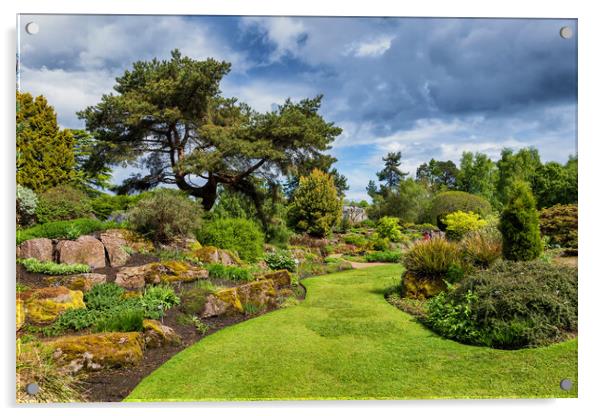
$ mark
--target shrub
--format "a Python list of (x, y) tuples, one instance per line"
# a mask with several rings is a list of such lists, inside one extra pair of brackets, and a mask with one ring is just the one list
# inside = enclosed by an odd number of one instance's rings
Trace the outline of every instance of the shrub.
[(140, 304), (144, 311), (144, 315), (156, 319), (161, 317), (165, 311), (172, 307), (180, 304), (180, 298), (175, 293), (173, 288), (168, 285), (160, 285), (154, 286), (146, 287), (143, 295), (140, 299)]
[(402, 236), (401, 231), (399, 224), (399, 220), (394, 217), (388, 217), (386, 216), (379, 219), (377, 223), (376, 229), (379, 236), (384, 239), (388, 239), (389, 241), (396, 242), (400, 241)]
[(197, 231), (197, 239), (204, 245), (210, 245), (225, 249), (236, 251), (241, 258), (248, 261), (255, 261), (262, 257), (263, 251), (264, 236), (256, 223), (250, 220), (239, 218), (233, 218), (229, 219), (216, 219), (206, 223)]
[(29, 225), (35, 218), (35, 211), (38, 203), (38, 199), (34, 191), (21, 185), (17, 184), (16, 191), (16, 221), (18, 225)]
[(380, 251), (385, 251), (389, 249), (391, 245), (389, 239), (380, 237), (377, 232), (371, 235), (370, 241), (368, 246), (366, 247), (370, 247), (375, 250)]
[(91, 267), (85, 264), (59, 264), (47, 261), (40, 261), (34, 258), (27, 258), (25, 259), (19, 259), (18, 262), (23, 265), (28, 272), (35, 273), (39, 273), (51, 275), (66, 275), (82, 273), (90, 273)]
[(431, 279), (444, 278), (452, 266), (461, 266), (461, 254), (457, 244), (446, 240), (440, 237), (435, 237), (428, 240), (418, 242), (406, 252), (403, 258), (403, 263), (406, 269), (419, 277)]
[(214, 263), (206, 266), (207, 271), (208, 270), (210, 278), (219, 279), (229, 280), (234, 281), (250, 281), (254, 280), (253, 274), (247, 269), (235, 266), (226, 266), (219, 263)]
[(439, 194), (433, 199), (429, 217), (431, 223), (438, 226), (441, 230), (445, 230), (445, 224), (441, 221), (445, 216), (456, 211), (473, 212), (484, 218), (493, 211), (489, 202), (483, 198), (479, 196), (460, 191), (446, 191)]
[(278, 250), (272, 253), (268, 253), (263, 257), (268, 266), (273, 270), (278, 270), (285, 269), (291, 272), (295, 271), (297, 264), (290, 251), (286, 250)]
[(84, 192), (67, 185), (60, 185), (46, 191), (39, 195), (39, 201), (36, 210), (37, 221), (42, 224), (49, 222), (69, 220), (91, 216), (93, 212), (90, 204), (90, 200)]
[(134, 195), (113, 195), (103, 194), (89, 201), (93, 212), (96, 217), (102, 220), (106, 220), (113, 214), (119, 212), (126, 211), (138, 202), (142, 198), (144, 194)]
[(199, 203), (193, 200), (186, 194), (180, 191), (169, 189), (160, 189), (149, 193), (137, 202), (126, 214), (131, 227), (153, 241), (161, 243), (168, 243), (179, 237), (186, 237), (191, 235), (200, 225), (202, 209)]
[(542, 241), (540, 236), (538, 214), (536, 207), (536, 203), (528, 184), (524, 182), (515, 182), (510, 190), (508, 202), (501, 214), (499, 228), (502, 234), (503, 240), (502, 250), (504, 258), (510, 260), (519, 261), (532, 260), (539, 257), (543, 249)]
[(373, 252), (369, 253), (364, 256), (367, 262), (383, 262), (396, 263), (401, 260), (401, 252), (391, 251)]
[(577, 272), (576, 268), (556, 266), (539, 261), (529, 262), (499, 262), (489, 270), (479, 272), (467, 278), (453, 291), (441, 294), (429, 302), (427, 324), (442, 335), (466, 343), (509, 349), (544, 345), (561, 340), (577, 329)]
[(447, 237), (453, 240), (461, 240), (467, 233), (481, 229), (487, 224), (485, 220), (481, 219), (478, 215), (471, 212), (456, 211), (445, 216), (442, 220), (446, 227), (446, 237)]
[(500, 233), (497, 229), (485, 228), (478, 231), (469, 233), (462, 241), (462, 251), (465, 261), (479, 268), (488, 268), (498, 259), (502, 256), (502, 238)]
[(298, 230), (302, 232), (306, 232), (313, 236), (322, 237), (327, 235), (331, 232), (332, 228), (338, 224), (342, 216), (342, 202), (339, 196), (332, 176), (317, 169), (314, 169), (309, 176), (304, 176), (300, 178), (299, 185), (294, 193), (289, 213), (292, 225)]
[(561, 205), (560, 204), (542, 210), (540, 216), (540, 229), (542, 234), (550, 238), (550, 243), (574, 250), (578, 250), (578, 208), (577, 204)]
[(74, 220), (51, 222), (37, 225), (24, 229), (17, 230), (17, 244), (30, 239), (38, 238), (61, 239), (75, 239), (82, 235), (90, 234), (94, 232), (114, 228), (120, 228), (120, 225), (112, 222), (104, 222), (94, 219), (83, 218)]
[(368, 241), (365, 236), (364, 236), (360, 234), (348, 234), (343, 237), (343, 241), (347, 244), (353, 245), (359, 248), (363, 248), (368, 245)]
[(84, 295), (84, 301), (88, 309), (97, 310), (102, 310), (109, 309), (120, 303), (125, 292), (123, 288), (116, 284), (111, 282), (112, 283), (104, 283), (93, 286), (90, 291), (86, 292)]

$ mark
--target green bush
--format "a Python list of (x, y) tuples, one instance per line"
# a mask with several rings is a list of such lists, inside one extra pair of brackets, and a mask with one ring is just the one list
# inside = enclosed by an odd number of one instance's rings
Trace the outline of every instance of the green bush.
[(197, 231), (197, 238), (201, 244), (215, 246), (219, 248), (232, 250), (237, 252), (241, 259), (253, 262), (261, 258), (263, 254), (263, 249), (264, 237), (260, 229), (256, 223), (247, 219), (237, 218), (229, 219), (217, 219), (205, 223), (202, 228)]
[(209, 278), (229, 280), (234, 281), (250, 281), (254, 280), (254, 277), (250, 270), (243, 268), (235, 266), (226, 266), (219, 263), (212, 264), (208, 264), (206, 267), (209, 273)]
[(508, 202), (501, 214), (500, 219), (499, 228), (503, 238), (502, 251), (505, 259), (516, 261), (523, 261), (537, 259), (542, 252), (543, 246), (540, 235), (538, 213), (536, 209), (536, 203), (528, 184), (524, 182), (515, 182), (509, 192)]
[(452, 267), (458, 267), (462, 265), (460, 249), (456, 243), (448, 241), (440, 237), (434, 237), (429, 240), (425, 240), (418, 242), (407, 251), (403, 258), (403, 263), (407, 271), (409, 271), (420, 277), (430, 279), (438, 279), (445, 278)]
[(364, 236), (360, 234), (348, 234), (343, 237), (343, 241), (347, 244), (353, 245), (359, 248), (363, 248), (367, 246), (369, 242), (368, 241), (365, 236)]
[(121, 228), (119, 224), (112, 222), (103, 222), (95, 219), (84, 218), (75, 220), (51, 222), (37, 225), (28, 228), (17, 230), (16, 241), (19, 244), (27, 240), (37, 238), (62, 239), (75, 239), (82, 235), (86, 235), (98, 231), (114, 228)]
[(88, 309), (101, 311), (113, 308), (122, 302), (123, 295), (125, 294), (125, 290), (117, 284), (110, 282), (112, 283), (106, 283), (95, 285), (89, 291), (84, 294), (84, 301)]
[(90, 205), (95, 216), (102, 220), (106, 220), (114, 213), (126, 211), (138, 202), (145, 194), (133, 195), (113, 195), (103, 194), (90, 200)]
[(374, 252), (369, 253), (364, 256), (367, 262), (383, 262), (396, 263), (400, 261), (402, 257), (401, 252), (391, 251), (380, 251)]
[(455, 289), (447, 293), (442, 293), (428, 303), (428, 313), (427, 324), (442, 335), (462, 342), (499, 348), (511, 349), (544, 345), (564, 339), (577, 329), (577, 268), (556, 266), (539, 261), (529, 262), (499, 262), (488, 270), (479, 272), (467, 278)]
[(91, 270), (90, 266), (83, 264), (59, 264), (47, 261), (40, 261), (34, 258), (28, 258), (24, 259), (19, 259), (18, 263), (22, 264), (28, 272), (35, 273), (39, 273), (51, 275), (66, 275), (84, 273), (89, 273)]
[(264, 257), (264, 259), (268, 266), (273, 270), (280, 270), (285, 269), (293, 273), (296, 269), (297, 264), (290, 251), (286, 250), (277, 250), (271, 253), (267, 253)]
[(465, 192), (459, 191), (446, 191), (439, 194), (433, 199), (429, 217), (432, 224), (438, 226), (441, 230), (445, 230), (445, 224), (441, 221), (445, 216), (456, 211), (473, 212), (484, 218), (492, 213), (492, 209), (490, 203), (482, 197)]
[(502, 257), (502, 238), (500, 233), (497, 229), (489, 228), (485, 228), (478, 231), (469, 233), (462, 241), (462, 253), (466, 262), (478, 268), (488, 268), (497, 260)]
[(143, 326), (144, 314), (143, 310), (134, 308), (132, 309), (124, 308), (120, 308), (109, 314), (99, 317), (94, 324), (94, 332), (139, 332), (143, 330)]
[(160, 318), (164, 312), (172, 307), (180, 304), (180, 298), (175, 293), (173, 288), (168, 285), (159, 285), (157, 286), (149, 286), (145, 288), (143, 296), (140, 299), (140, 304), (144, 311), (144, 315), (156, 319)]
[(90, 200), (84, 192), (67, 185), (60, 185), (46, 191), (39, 195), (39, 199), (36, 211), (36, 216), (39, 223), (45, 223), (57, 221), (71, 220), (91, 216), (93, 212), (90, 204)]
[(35, 217), (35, 211), (38, 204), (38, 198), (34, 191), (21, 185), (17, 184), (16, 191), (16, 221), (18, 225), (27, 225), (34, 221)]
[(392, 242), (397, 242), (401, 240), (402, 236), (398, 218), (385, 216), (379, 219), (377, 223), (376, 230), (379, 236), (384, 239), (387, 239)]
[(289, 212), (291, 224), (299, 231), (304, 232), (317, 237), (323, 237), (327, 235), (331, 232), (332, 228), (339, 224), (342, 216), (342, 202), (339, 196), (332, 176), (317, 169), (314, 169), (309, 176), (304, 176), (300, 178), (299, 185), (295, 191), (293, 197)]
[(189, 237), (201, 226), (202, 208), (198, 201), (193, 200), (183, 192), (171, 189), (159, 189), (149, 193), (139, 200), (126, 214), (131, 227), (153, 241), (161, 243), (168, 243), (179, 237)]
[(542, 210), (540, 216), (540, 228), (542, 235), (549, 237), (550, 243), (562, 247), (571, 249), (576, 251), (578, 248), (578, 208), (577, 204), (561, 205), (560, 204)]
[(486, 226), (487, 222), (479, 217), (476, 213), (470, 212), (456, 211), (445, 216), (442, 220), (446, 227), (446, 237), (453, 240), (461, 240), (467, 233), (478, 230)]

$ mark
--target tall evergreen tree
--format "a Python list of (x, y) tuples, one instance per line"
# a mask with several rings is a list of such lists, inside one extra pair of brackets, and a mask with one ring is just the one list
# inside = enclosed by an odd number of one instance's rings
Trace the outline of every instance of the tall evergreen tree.
[(508, 202), (501, 214), (499, 228), (503, 238), (503, 243), (502, 250), (504, 258), (515, 261), (524, 261), (536, 259), (541, 254), (543, 247), (540, 235), (539, 224), (539, 218), (535, 200), (527, 182), (523, 181), (515, 181), (510, 187), (508, 194)]
[(31, 94), (17, 92), (17, 112), (16, 121), (18, 126), (16, 147), (17, 151), (16, 176), (17, 183), (39, 193), (57, 185), (71, 181), (75, 175), (74, 137), (69, 130), (61, 130), (58, 125), (55, 111), (42, 95), (34, 99)]
[(390, 152), (382, 159), (385, 163), (385, 168), (377, 173), (378, 180), (385, 183), (385, 187), (389, 189), (396, 188), (399, 184), (408, 174), (408, 172), (402, 172), (400, 168), (401, 164), (401, 159), (402, 157), (401, 152)]

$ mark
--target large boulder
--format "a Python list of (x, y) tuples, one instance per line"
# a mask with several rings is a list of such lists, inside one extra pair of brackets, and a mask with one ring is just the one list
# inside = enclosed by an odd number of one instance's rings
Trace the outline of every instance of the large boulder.
[(190, 250), (190, 256), (204, 263), (220, 263), (227, 266), (230, 265), (239, 265), (240, 263), (236, 255), (232, 252), (228, 250), (224, 250), (213, 246), (204, 246), (196, 248)]
[(110, 229), (100, 234), (100, 240), (104, 246), (106, 251), (110, 267), (120, 267), (125, 265), (131, 255), (126, 250), (127, 242), (123, 234), (122, 230), (116, 229)]
[(143, 322), (144, 333), (143, 334), (145, 346), (149, 348), (156, 348), (168, 345), (181, 345), (181, 338), (172, 328), (164, 325), (160, 321), (149, 319), (145, 319)]
[(26, 320), (32, 323), (39, 324), (44, 324), (52, 322), (62, 313), (69, 309), (76, 309), (85, 308), (82, 291), (76, 290), (71, 290), (62, 286), (50, 287), (29, 290), (18, 294), (18, 299), (22, 301), (25, 313)]
[(228, 313), (244, 313), (246, 305), (251, 305), (260, 308), (276, 305), (277, 291), (272, 280), (263, 279), (239, 286), (221, 290), (214, 293), (208, 296), (201, 317), (208, 317), (220, 315)]
[(115, 283), (127, 289), (134, 290), (143, 288), (145, 284), (152, 284), (182, 282), (189, 282), (208, 278), (208, 271), (199, 267), (180, 261), (165, 261), (163, 262), (154, 262), (139, 266), (121, 268), (116, 275)]
[(84, 370), (91, 371), (109, 368), (115, 368), (138, 365), (142, 361), (143, 355), (143, 341), (142, 334), (137, 332), (111, 332), (105, 333), (60, 337), (45, 344), (54, 350), (53, 357), (60, 366), (74, 373)]
[(106, 231), (119, 236), (126, 241), (126, 245), (136, 252), (141, 253), (146, 253), (154, 251), (154, 246), (152, 242), (144, 237), (140, 234), (136, 232), (131, 230), (121, 229), (114, 229)]
[(45, 279), (49, 285), (57, 285), (64, 286), (72, 290), (80, 290), (84, 292), (91, 290), (93, 286), (107, 282), (107, 277), (105, 274), (93, 273), (81, 273), (83, 274), (60, 276), (53, 276)]
[(17, 258), (34, 258), (40, 261), (53, 261), (53, 244), (51, 239), (45, 238), (37, 238), (28, 240), (20, 244), (17, 248)]
[(68, 240), (62, 240), (57, 244), (58, 258), (60, 263), (73, 264), (86, 264), (93, 268), (102, 268), (106, 266), (105, 257), (105, 251), (104, 246), (101, 241), (91, 236), (81, 236), (74, 241)]
[(443, 279), (431, 279), (418, 276), (411, 272), (407, 271), (403, 274), (402, 283), (402, 291), (404, 296), (407, 297), (417, 299), (426, 299), (434, 296), (446, 289), (446, 285)]
[(262, 279), (267, 279), (272, 280), (275, 288), (279, 289), (290, 286), (292, 281), (290, 272), (287, 270), (278, 270), (264, 275)]

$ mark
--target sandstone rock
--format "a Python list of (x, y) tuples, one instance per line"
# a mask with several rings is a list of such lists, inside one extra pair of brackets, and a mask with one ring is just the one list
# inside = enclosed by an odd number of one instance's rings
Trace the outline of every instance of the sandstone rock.
[(249, 304), (259, 307), (273, 306), (276, 302), (277, 292), (273, 280), (262, 279), (239, 286), (218, 291), (208, 296), (201, 317), (207, 317), (221, 315), (227, 313), (232, 313), (236, 312), (240, 313), (244, 312), (244, 305)]
[(116, 275), (115, 283), (127, 289), (141, 289), (146, 284), (172, 283), (175, 282), (189, 282), (208, 278), (208, 271), (184, 262), (176, 261), (167, 261), (163, 262), (155, 262), (133, 267), (122, 267)]
[(91, 236), (81, 236), (74, 241), (68, 240), (61, 240), (57, 245), (58, 257), (60, 263), (73, 264), (77, 263), (86, 264), (93, 268), (101, 268), (106, 266), (105, 259), (105, 250), (103, 244), (97, 239)]
[(266, 274), (262, 278), (272, 280), (276, 289), (287, 287), (291, 285), (291, 273), (287, 270), (281, 270)]
[(402, 280), (402, 289), (404, 296), (417, 299), (424, 299), (432, 297), (445, 290), (446, 286), (445, 282), (441, 279), (429, 279), (420, 277), (410, 272), (405, 271)]
[(100, 240), (104, 246), (111, 267), (120, 267), (126, 264), (130, 256), (126, 250), (127, 242), (123, 235), (122, 230), (116, 229), (111, 229), (100, 234)]
[(120, 286), (126, 289), (131, 290), (137, 290), (142, 289), (145, 285), (145, 276), (148, 264), (143, 266), (129, 267), (124, 267), (119, 270), (116, 275), (115, 283)]
[(107, 231), (119, 236), (126, 241), (127, 246), (131, 248), (133, 251), (141, 253), (150, 252), (154, 250), (154, 247), (151, 241), (145, 238), (140, 234), (132, 230), (120, 229), (107, 230)]
[(24, 303), (21, 299), (17, 299), (16, 302), (16, 330), (19, 331), (23, 326), (25, 322), (25, 312)]
[(17, 258), (34, 258), (40, 261), (53, 261), (53, 245), (52, 240), (45, 238), (38, 238), (34, 239), (28, 240), (20, 244), (17, 248)]
[(63, 336), (45, 344), (54, 350), (53, 357), (59, 365), (74, 373), (82, 370), (90, 371), (108, 368), (115, 368), (138, 365), (142, 361), (143, 355), (143, 341), (142, 334), (137, 332), (113, 332), (74, 336)]
[(181, 345), (181, 338), (172, 328), (164, 325), (158, 321), (149, 319), (145, 319), (143, 322), (144, 334), (143, 334), (145, 346), (149, 348), (157, 348), (166, 345)]
[(83, 293), (78, 290), (71, 290), (62, 286), (50, 287), (30, 290), (18, 294), (18, 298), (23, 302), (26, 320), (38, 324), (49, 323), (55, 320), (60, 314), (69, 309), (75, 309), (86, 308), (83, 299)]
[(84, 292), (91, 290), (93, 286), (107, 282), (107, 275), (96, 273), (84, 273), (82, 274), (63, 276), (53, 276), (45, 279), (48, 284), (53, 285), (59, 285), (64, 286), (72, 290), (80, 290)]

